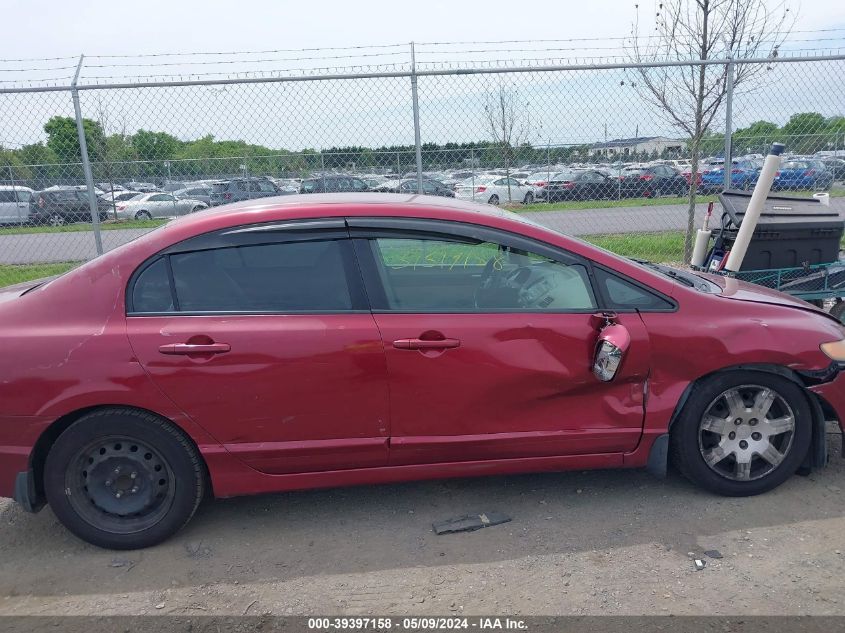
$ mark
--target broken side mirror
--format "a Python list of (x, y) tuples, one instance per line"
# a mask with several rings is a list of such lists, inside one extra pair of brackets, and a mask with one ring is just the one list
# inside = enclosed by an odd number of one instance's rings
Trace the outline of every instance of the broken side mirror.
[(602, 382), (611, 382), (618, 373), (630, 344), (630, 335), (626, 328), (619, 324), (612, 323), (607, 325), (600, 331), (595, 350), (593, 368), (594, 375)]

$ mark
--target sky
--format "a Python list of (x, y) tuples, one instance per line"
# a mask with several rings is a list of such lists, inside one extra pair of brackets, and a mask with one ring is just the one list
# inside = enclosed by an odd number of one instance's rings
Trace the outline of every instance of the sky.
[[(385, 70), (408, 61), (408, 41), (416, 42), (418, 68), (437, 68), (440, 62), (548, 57), (587, 58), (620, 53), (621, 39), (590, 42), (583, 38), (625, 38), (639, 10), (641, 24), (650, 21), (659, 0), (550, 0), (528, 3), (467, 0), (407, 2), (316, 0), (311, 3), (263, 0), (147, 0), (143, 2), (87, 0), (0, 0), (0, 12), (7, 27), (0, 41), (0, 88), (18, 84), (1, 83), (50, 77), (66, 85), (80, 53), (87, 55), (81, 83), (106, 83), (147, 74), (217, 73), (193, 76), (228, 77), (237, 71), (268, 72), (281, 68), (322, 68), (366, 64)], [(105, 112), (110, 131), (163, 130), (187, 141), (210, 133), (219, 139), (240, 139), (274, 148), (301, 149), (348, 145), (379, 146), (414, 142), (408, 78), (390, 79), (156, 89), (83, 91), (82, 112), (91, 119)], [(583, 143), (637, 135), (674, 135), (671, 126), (631, 90), (631, 72), (611, 71), (509, 75), (505, 79), (518, 92), (531, 128), (528, 140), (533, 143)], [(735, 99), (736, 128), (762, 118), (783, 124), (793, 112), (817, 110), (829, 117), (845, 109), (845, 62), (821, 62), (814, 65), (780, 64), (767, 75), (756, 95)], [(422, 141), (479, 140), (485, 137), (484, 99), (499, 77), (480, 76), (419, 78)], [(67, 92), (0, 96), (0, 145), (11, 147), (44, 140), (43, 124), (51, 115), (74, 113)], [(840, 0), (806, 0), (788, 5), (797, 13), (793, 48), (835, 48), (845, 53), (845, 3)], [(130, 57), (164, 53), (212, 52), (267, 51), (250, 56)], [(349, 51), (308, 51), (328, 47), (366, 47)], [(528, 39), (526, 44), (466, 44)], [(542, 44), (541, 40), (569, 40), (573, 42)], [(28, 58), (66, 58), (61, 60), (32, 61)], [(834, 28), (839, 32), (800, 34)]]
[[(643, 17), (651, 12), (656, 0), (536, 0), (524, 3), (507, 0), (429, 0), (420, 3), (397, 0), (315, 0), (308, 2), (281, 0), (121, 0), (0, 0), (0, 12), (7, 27), (0, 42), (0, 58), (45, 57), (86, 54), (120, 54), (186, 51), (249, 50), (383, 44), (416, 41), (551, 39), (586, 37), (620, 37), (629, 34), (638, 3)], [(789, 4), (800, 15), (795, 28), (807, 31), (845, 25), (845, 4), (840, 0), (806, 0)]]

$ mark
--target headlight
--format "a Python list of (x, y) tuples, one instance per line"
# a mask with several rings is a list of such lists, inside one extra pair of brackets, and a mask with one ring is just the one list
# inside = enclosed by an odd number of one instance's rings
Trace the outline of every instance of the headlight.
[(838, 341), (830, 342), (821, 344), (820, 348), (823, 353), (831, 359), (838, 362), (845, 362), (845, 340), (840, 340)]

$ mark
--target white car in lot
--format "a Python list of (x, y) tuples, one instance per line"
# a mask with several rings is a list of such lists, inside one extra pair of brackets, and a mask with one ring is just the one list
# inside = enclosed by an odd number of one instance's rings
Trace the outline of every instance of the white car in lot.
[(116, 217), (126, 219), (146, 220), (154, 218), (171, 217), (184, 215), (208, 208), (208, 204), (199, 200), (190, 198), (182, 198), (166, 193), (148, 193), (140, 194), (128, 200), (116, 204)]
[(29, 220), (30, 208), (30, 199), (34, 190), (27, 187), (19, 186), (4, 185), (0, 187), (0, 224), (24, 224)]
[(534, 201), (533, 187), (519, 182), (515, 179), (493, 174), (483, 174), (465, 180), (455, 186), (456, 199), (471, 200), (478, 202), (484, 202), (494, 205), (511, 202), (529, 204)]

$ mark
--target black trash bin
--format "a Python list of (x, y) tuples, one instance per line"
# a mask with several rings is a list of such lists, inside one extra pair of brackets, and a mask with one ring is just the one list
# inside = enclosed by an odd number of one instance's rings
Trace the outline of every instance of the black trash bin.
[[(845, 225), (838, 213), (814, 198), (803, 198), (783, 196), (768, 196), (740, 269), (741, 271), (789, 268), (836, 262), (839, 258), (840, 245)], [(731, 249), (751, 197), (751, 192), (727, 190), (718, 196), (723, 209), (722, 226), (722, 236), (726, 250)]]

